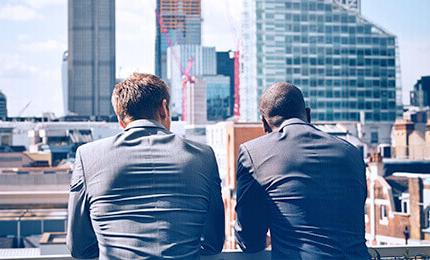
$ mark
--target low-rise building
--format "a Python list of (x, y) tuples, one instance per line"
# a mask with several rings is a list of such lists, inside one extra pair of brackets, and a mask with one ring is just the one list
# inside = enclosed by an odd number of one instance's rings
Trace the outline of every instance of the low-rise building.
[(368, 195), (365, 208), (366, 238), (370, 245), (383, 245), (388, 244), (392, 245), (417, 244), (430, 243), (429, 215), (430, 209), (430, 161), (392, 160), (384, 160), (378, 153), (369, 159), (367, 170), (367, 177)]
[(429, 114), (430, 110), (426, 109), (416, 109), (412, 108), (403, 114), (403, 118), (396, 121), (393, 127), (392, 141), (393, 151), (393, 157), (401, 159), (424, 160), (430, 160), (430, 125)]

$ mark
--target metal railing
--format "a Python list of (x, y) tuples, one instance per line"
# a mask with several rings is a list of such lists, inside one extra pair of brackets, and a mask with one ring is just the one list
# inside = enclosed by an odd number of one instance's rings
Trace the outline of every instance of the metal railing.
[[(385, 246), (377, 246), (369, 247), (369, 252), (372, 258), (376, 260), (383, 259), (430, 259), (430, 245), (422, 245), (400, 246), (392, 246), (389, 245)], [(270, 251), (267, 251), (254, 254), (247, 254), (240, 251), (225, 251), (218, 255), (214, 256), (209, 256), (201, 257), (201, 260), (270, 260)], [(15, 260), (19, 259), (24, 260), (39, 260), (43, 259), (52, 260), (72, 260), (73, 258), (69, 255), (42, 255), (40, 256), (35, 256), (21, 257), (23, 256), (0, 257), (1, 260)]]

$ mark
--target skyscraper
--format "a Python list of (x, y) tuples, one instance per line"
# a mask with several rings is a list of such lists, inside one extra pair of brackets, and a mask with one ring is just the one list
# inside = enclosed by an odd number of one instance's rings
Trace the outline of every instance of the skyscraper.
[(288, 81), (300, 87), (307, 103), (312, 108), (314, 120), (345, 121), (359, 121), (361, 112), (367, 122), (393, 122), (396, 114), (397, 70), (399, 65), (396, 59), (396, 37), (377, 25), (367, 20), (354, 8), (353, 1), (359, 9), (359, 1), (323, 0), (282, 0), (278, 1), (260, 0), (244, 1), (244, 7), (242, 28), (240, 96), (241, 121), (258, 121), (258, 100), (264, 88), (278, 81)]
[(155, 74), (165, 80), (167, 79), (167, 48), (176, 44), (182, 44), (201, 45), (201, 0), (157, 0), (156, 20), (156, 32), (155, 55)]
[(1, 90), (0, 93), (0, 120), (5, 120), (7, 117), (7, 99), (5, 95)]
[(233, 115), (234, 101), (234, 80), (235, 74), (234, 67), (234, 57), (230, 57), (234, 55), (234, 54), (231, 50), (230, 52), (226, 51), (228, 52), (217, 52), (216, 55), (217, 62), (216, 60), (217, 68), (217, 74), (222, 75), (228, 76), (230, 78), (229, 85), (229, 106), (228, 115), (231, 116)]
[(113, 112), (110, 100), (115, 81), (115, 0), (94, 1), (82, 0), (68, 0), (68, 107), (69, 111), (81, 115), (111, 115)]

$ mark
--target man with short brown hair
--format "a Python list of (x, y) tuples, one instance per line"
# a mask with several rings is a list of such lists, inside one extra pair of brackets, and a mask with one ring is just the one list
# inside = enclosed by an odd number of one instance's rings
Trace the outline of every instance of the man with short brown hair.
[(210, 147), (181, 138), (170, 132), (169, 90), (166, 84), (154, 75), (136, 73), (124, 81), (116, 85), (112, 95), (112, 103), (120, 124), (125, 130), (116, 136), (96, 141), (79, 147), (72, 177), (69, 202), (68, 234), (67, 243), (73, 257), (80, 258), (90, 258), (98, 256), (102, 259), (198, 259), (201, 254), (205, 255), (216, 254), (222, 250), (224, 239), (224, 209), (222, 200), (219, 174), (214, 154)]

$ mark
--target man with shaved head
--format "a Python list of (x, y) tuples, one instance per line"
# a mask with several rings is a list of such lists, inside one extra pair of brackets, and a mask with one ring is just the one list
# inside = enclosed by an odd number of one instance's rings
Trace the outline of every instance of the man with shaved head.
[(305, 102), (301, 90), (290, 83), (275, 83), (264, 92), (260, 101), (260, 111), (266, 135), (241, 145), (239, 154), (237, 174), (237, 205), (236, 240), (244, 252), (253, 253), (264, 250), (266, 246), (266, 237), (269, 230), (272, 244), (272, 259), (369, 259), (365, 241), (364, 208), (367, 192), (365, 173), (365, 164), (359, 150), (349, 143), (319, 130), (310, 123), (310, 109), (305, 107)]

